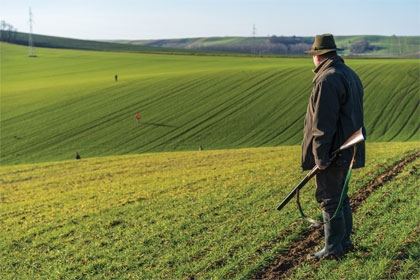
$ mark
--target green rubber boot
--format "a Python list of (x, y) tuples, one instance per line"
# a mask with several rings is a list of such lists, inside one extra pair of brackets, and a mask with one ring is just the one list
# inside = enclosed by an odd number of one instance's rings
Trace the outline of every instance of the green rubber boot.
[[(308, 258), (313, 260), (330, 259), (336, 259), (342, 257), (344, 253), (342, 246), (342, 241), (345, 234), (345, 223), (343, 215), (343, 211), (340, 211), (335, 218), (331, 221), (324, 224), (324, 232), (325, 244), (324, 248), (320, 251), (309, 255)], [(329, 221), (333, 214), (323, 211), (323, 218), (324, 222)]]
[(343, 205), (343, 216), (345, 224), (345, 230), (343, 239), (341, 244), (343, 248), (344, 252), (348, 252), (354, 249), (354, 246), (351, 240), (350, 236), (352, 232), (353, 224), (352, 213), (351, 208), (349, 203), (348, 202)]

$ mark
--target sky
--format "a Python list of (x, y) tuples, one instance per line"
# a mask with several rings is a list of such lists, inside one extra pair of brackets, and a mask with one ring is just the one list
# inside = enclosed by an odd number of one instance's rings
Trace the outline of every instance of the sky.
[(315, 36), (316, 34), (331, 33), (335, 35), (353, 35), (420, 36), (420, 0), (111, 0), (73, 0), (69, 1), (55, 0), (0, 0), (0, 20), (9, 23), (20, 32), (30, 32), (29, 9), (32, 13), (32, 31), (36, 34), (82, 39), (103, 40), (125, 39), (130, 40), (162, 39), (237, 36), (247, 37), (281, 36)]

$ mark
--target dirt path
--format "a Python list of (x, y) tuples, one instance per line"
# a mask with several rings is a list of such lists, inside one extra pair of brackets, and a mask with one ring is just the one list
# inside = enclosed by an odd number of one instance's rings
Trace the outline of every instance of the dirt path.
[[(275, 261), (260, 274), (255, 277), (257, 279), (281, 279), (288, 278), (292, 268), (300, 267), (305, 262), (308, 254), (315, 251), (315, 247), (322, 243), (323, 234), (322, 233), (322, 228), (317, 229), (310, 229), (303, 234), (300, 239), (295, 241), (291, 246), (289, 251), (283, 255), (279, 255)], [(361, 205), (365, 202), (370, 194), (387, 182), (391, 180), (399, 173), (400, 173), (407, 164), (413, 161), (420, 156), (420, 151), (403, 159), (375, 179), (371, 181), (365, 186), (359, 189), (359, 191), (352, 196), (350, 201), (353, 212), (356, 212)]]

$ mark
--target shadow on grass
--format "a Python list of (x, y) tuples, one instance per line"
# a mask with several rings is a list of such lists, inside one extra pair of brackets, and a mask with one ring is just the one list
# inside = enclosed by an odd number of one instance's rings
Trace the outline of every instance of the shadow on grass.
[(168, 127), (175, 127), (177, 126), (163, 124), (159, 123), (145, 122), (141, 122), (138, 124), (142, 125), (141, 124), (152, 126)]

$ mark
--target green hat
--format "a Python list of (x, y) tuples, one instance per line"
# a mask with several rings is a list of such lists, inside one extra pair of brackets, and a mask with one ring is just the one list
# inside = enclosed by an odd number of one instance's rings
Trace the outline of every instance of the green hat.
[(337, 48), (332, 34), (323, 34), (321, 35), (316, 35), (315, 40), (311, 48), (311, 50), (305, 51), (306, 54), (317, 55), (322, 55), (326, 53), (339, 50), (343, 50), (344, 49)]

